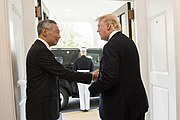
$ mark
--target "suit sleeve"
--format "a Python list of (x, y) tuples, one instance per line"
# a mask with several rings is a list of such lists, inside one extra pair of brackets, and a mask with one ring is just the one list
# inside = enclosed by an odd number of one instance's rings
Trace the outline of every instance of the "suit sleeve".
[(118, 82), (118, 78), (116, 77), (118, 77), (120, 62), (119, 64), (120, 59), (118, 55), (118, 49), (114, 46), (111, 44), (107, 44), (104, 46), (103, 53), (103, 60), (101, 62), (100, 74), (99, 81), (98, 79), (95, 83), (94, 81), (89, 88), (90, 92), (93, 94), (97, 94), (102, 93), (109, 89)]
[(80, 82), (88, 84), (91, 82), (92, 78), (92, 74), (90, 73), (83, 73), (72, 71), (66, 68), (61, 64), (58, 62), (57, 61), (52, 53), (47, 49), (42, 49), (37, 52), (39, 53), (36, 53), (37, 63), (39, 66), (39, 67), (52, 74), (59, 76), (59, 77), (67, 80), (72, 81)]
[(91, 64), (90, 71), (91, 73), (94, 69), (94, 65), (91, 59)]

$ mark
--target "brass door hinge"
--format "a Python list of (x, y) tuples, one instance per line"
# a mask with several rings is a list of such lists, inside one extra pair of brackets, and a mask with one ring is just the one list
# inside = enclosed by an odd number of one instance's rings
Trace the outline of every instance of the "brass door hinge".
[(128, 19), (133, 20), (134, 20), (134, 9), (130, 10), (128, 10)]

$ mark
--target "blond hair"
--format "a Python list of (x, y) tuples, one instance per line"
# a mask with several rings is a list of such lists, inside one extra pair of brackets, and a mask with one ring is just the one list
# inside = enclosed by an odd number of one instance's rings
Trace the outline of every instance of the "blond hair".
[(96, 19), (96, 21), (102, 21), (102, 19), (105, 23), (109, 23), (112, 24), (115, 30), (120, 30), (121, 32), (121, 26), (120, 22), (119, 22), (117, 17), (115, 16), (117, 15), (111, 14), (107, 14), (102, 16), (101, 16)]

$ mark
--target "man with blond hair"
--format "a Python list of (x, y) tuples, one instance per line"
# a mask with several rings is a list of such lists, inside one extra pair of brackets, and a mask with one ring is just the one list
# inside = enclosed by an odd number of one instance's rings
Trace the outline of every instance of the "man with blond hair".
[(135, 43), (121, 32), (121, 26), (116, 16), (112, 14), (108, 14), (102, 16), (97, 19), (98, 23), (98, 28), (97, 32), (98, 32), (102, 40), (108, 41), (104, 46), (103, 51), (103, 56), (100, 63), (99, 78), (96, 82), (93, 82), (89, 88), (91, 94), (96, 94), (101, 93), (99, 107), (100, 116), (102, 120), (144, 120), (145, 114), (148, 110), (148, 102), (146, 92), (143, 85), (141, 78), (140, 71), (139, 57), (137, 49)]

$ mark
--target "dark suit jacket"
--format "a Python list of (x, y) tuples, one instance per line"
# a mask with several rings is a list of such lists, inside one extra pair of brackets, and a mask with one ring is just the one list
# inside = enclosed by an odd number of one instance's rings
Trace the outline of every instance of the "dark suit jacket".
[(90, 70), (90, 72), (92, 72), (94, 67), (93, 63), (91, 59), (86, 57), (87, 56), (83, 55), (81, 57), (75, 60), (74, 66), (74, 70)]
[(92, 95), (93, 94), (101, 93), (100, 104), (100, 116), (101, 116), (103, 120), (133, 120), (143, 114), (148, 110), (148, 103), (146, 94), (141, 78), (140, 72), (139, 57), (137, 49), (133, 41), (128, 38), (123, 34), (120, 32), (115, 33), (112, 37), (104, 47), (103, 52), (103, 56), (101, 61), (100, 68), (99, 80), (98, 80), (92, 84), (89, 88), (89, 89)]
[(57, 86), (58, 88), (57, 83), (56, 76), (58, 76), (61, 78), (68, 80), (76, 81), (77, 82), (90, 83), (92, 79), (92, 75), (88, 73), (86, 74), (71, 71), (65, 68), (61, 64), (57, 62), (54, 56), (51, 52), (41, 41), (37, 40), (36, 40), (34, 44), (31, 47), (28, 53), (27, 58), (26, 64), (27, 66), (27, 87), (26, 91), (27, 95), (26, 108), (26, 116), (27, 120), (56, 120), (59, 116), (59, 106), (60, 104), (58, 91)]

